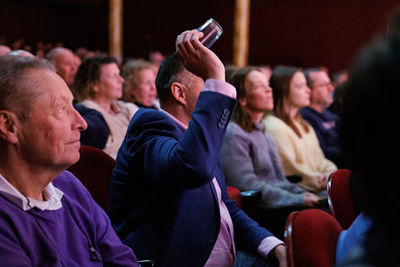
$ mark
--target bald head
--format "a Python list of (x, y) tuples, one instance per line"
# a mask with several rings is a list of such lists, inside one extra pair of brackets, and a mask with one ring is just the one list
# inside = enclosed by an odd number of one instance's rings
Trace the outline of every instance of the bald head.
[(8, 55), (17, 56), (32, 57), (36, 57), (33, 54), (28, 51), (24, 50), (13, 50), (6, 54)]
[(78, 63), (77, 56), (69, 49), (62, 47), (58, 47), (49, 51), (46, 57), (56, 67), (57, 73), (67, 84), (70, 88), (73, 83), (78, 67)]
[(0, 45), (0, 56), (2, 56), (10, 52), (11, 51), (10, 47), (9, 47), (5, 45)]

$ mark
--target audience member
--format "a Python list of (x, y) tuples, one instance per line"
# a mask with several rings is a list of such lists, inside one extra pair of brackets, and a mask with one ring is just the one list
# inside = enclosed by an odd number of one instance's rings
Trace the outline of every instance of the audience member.
[(122, 73), (122, 77), (124, 78), (123, 91), (123, 100), (129, 102), (133, 103), (140, 107), (151, 107), (155, 108), (154, 103), (157, 93), (155, 85), (155, 81), (156, 75), (153, 69), (153, 65), (149, 62), (140, 59), (138, 60), (133, 60), (129, 61), (123, 66)]
[(310, 102), (309, 106), (301, 108), (301, 115), (313, 128), (317, 136), (321, 148), (324, 153), (325, 157), (334, 162), (338, 168), (344, 168), (344, 161), (338, 138), (337, 128), (338, 116), (327, 109), (332, 105), (334, 88), (330, 81), (329, 76), (322, 69), (316, 68), (304, 70), (304, 72), (307, 82), (307, 86), (311, 89)]
[[(394, 24), (385, 38), (376, 40), (361, 51), (349, 72), (349, 79), (344, 89), (343, 96), (343, 105), (342, 122), (339, 129), (339, 135), (343, 143), (343, 150), (350, 162), (352, 171), (357, 173), (353, 181), (358, 190), (357, 202), (362, 204), (363, 216), (370, 220), (370, 225), (364, 226), (364, 231), (353, 234), (349, 230), (362, 228), (365, 220), (357, 218), (350, 227), (348, 231), (343, 233), (343, 237), (339, 238), (338, 250), (349, 241), (353, 243), (354, 249), (348, 249), (347, 258), (341, 263), (339, 258), (338, 266), (379, 266), (392, 267), (399, 265), (396, 255), (400, 238), (400, 231), (398, 225), (398, 216), (400, 209), (400, 201), (398, 192), (399, 184), (397, 165), (398, 160), (395, 154), (389, 150), (399, 148), (399, 140), (397, 131), (393, 130), (386, 131), (383, 127), (387, 126), (391, 127), (396, 123), (398, 113), (398, 91), (400, 87), (399, 75), (400, 71), (400, 29)], [(398, 9), (396, 19), (400, 22), (400, 9)]]
[(137, 261), (131, 249), (123, 245), (114, 231), (106, 214), (94, 201), (86, 189), (66, 168), (79, 160), (79, 139), (80, 131), (86, 128), (86, 123), (73, 107), (72, 103), (73, 97), (65, 82), (55, 73), (52, 65), (45, 61), (34, 58), (7, 55), (0, 58), (0, 257), (2, 266), (93, 266), (101, 264), (108, 266), (138, 266)]
[(272, 74), (272, 70), (271, 66), (267, 65), (262, 65), (258, 67), (261, 69), (261, 70), (266, 76), (268, 80), (269, 81)]
[(254, 203), (258, 208), (254, 218), (261, 224), (266, 227), (282, 239), (286, 220), (290, 212), (308, 207), (319, 207), (319, 197), (312, 193), (307, 192), (297, 184), (289, 182), (285, 177), (276, 147), (271, 137), (266, 133), (262, 120), (267, 112), (273, 110), (273, 100), (272, 91), (267, 77), (260, 69), (252, 67), (244, 67), (234, 72), (229, 81), (236, 88), (238, 102), (226, 131), (226, 135), (221, 153), (221, 164), (228, 184), (233, 186), (242, 191), (251, 190), (261, 190), (261, 198)]
[[(283, 243), (247, 216), (227, 194), (225, 181), (218, 163), (226, 126), (235, 104), (236, 89), (225, 81), (225, 72), (223, 64), (213, 52), (202, 45), (198, 39), (203, 34), (193, 30), (182, 33), (177, 38), (177, 53), (166, 58), (161, 65), (156, 81), (157, 88), (163, 110), (141, 109), (135, 114), (119, 152), (111, 183), (110, 214), (114, 228), (124, 243), (132, 247), (139, 258), (148, 258), (156, 260), (160, 266), (233, 266), (236, 257), (236, 264), (249, 255), (236, 251), (235, 243), (253, 253), (257, 253), (266, 258), (269, 254), (277, 256), (282, 266), (286, 266), (286, 253)], [(265, 259), (252, 257), (251, 260), (258, 260), (265, 263)], [(253, 266), (248, 258), (247, 266)]]
[(238, 67), (233, 64), (225, 64), (225, 74), (226, 80), (229, 80), (231, 76), (239, 67)]
[(56, 68), (57, 73), (60, 77), (64, 79), (64, 80), (70, 88), (74, 81), (75, 76), (77, 72), (77, 57), (70, 49), (62, 47), (55, 47), (49, 51), (46, 55), (46, 57), (49, 61), (53, 63)]
[(134, 104), (124, 102), (119, 100), (122, 96), (122, 85), (124, 80), (120, 75), (120, 71), (118, 65), (113, 57), (105, 56), (91, 57), (84, 60), (78, 70), (73, 87), (74, 94), (77, 101), (82, 105), (88, 108), (96, 110), (102, 114), (107, 124), (109, 131), (109, 135), (105, 146), (103, 150), (115, 159), (118, 150), (124, 138), (127, 128), (132, 117), (138, 108)]
[(343, 89), (346, 85), (347, 81), (346, 81), (342, 83), (335, 88), (334, 97), (332, 105), (328, 108), (329, 111), (337, 115), (338, 117), (339, 122), (340, 120), (342, 110), (341, 105), (342, 107), (342, 101)]
[(19, 38), (21, 39), (18, 39), (13, 42), (12, 42), (11, 46), (11, 50), (19, 50), (23, 49), (23, 47), (25, 40), (23, 38)]
[(11, 50), (12, 49), (8, 46), (4, 45), (0, 45), (0, 56), (2, 56), (10, 52)]
[(336, 88), (344, 82), (346, 82), (348, 79), (348, 71), (346, 70), (342, 70), (335, 72), (332, 76), (332, 85)]
[(149, 54), (149, 61), (155, 66), (154, 70), (156, 71), (156, 75), (157, 73), (159, 68), (162, 61), (163, 61), (164, 57), (164, 55), (159, 51), (151, 51)]
[(81, 138), (80, 140), (82, 145), (92, 146), (100, 149), (104, 149), (107, 143), (110, 134), (110, 130), (102, 114), (98, 111), (94, 109), (86, 107), (86, 106), (74, 103), (75, 108), (85, 120), (87, 124), (87, 128), (81, 132)]
[(274, 69), (270, 80), (270, 84), (273, 90), (274, 104), (274, 114), (266, 116), (265, 123), (267, 132), (271, 135), (275, 142), (286, 175), (298, 174), (302, 174), (302, 179), (298, 184), (308, 191), (319, 192), (326, 189), (329, 174), (337, 169), (336, 165), (325, 157), (319, 144), (318, 139), (313, 129), (302, 117), (300, 113), (300, 108), (310, 105), (310, 90), (307, 86), (306, 79), (303, 73), (295, 67), (279, 66)]

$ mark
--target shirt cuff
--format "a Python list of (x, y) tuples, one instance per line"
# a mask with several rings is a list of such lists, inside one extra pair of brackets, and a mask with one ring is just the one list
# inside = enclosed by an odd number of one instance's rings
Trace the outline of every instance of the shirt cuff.
[(225, 95), (234, 99), (236, 99), (236, 95), (237, 95), (235, 87), (230, 84), (229, 83), (214, 79), (207, 79), (202, 90), (203, 91), (210, 91), (219, 93)]
[(283, 246), (284, 244), (284, 242), (273, 236), (269, 236), (269, 237), (264, 238), (259, 245), (257, 249), (258, 254), (265, 258), (267, 258), (270, 252), (277, 246), (282, 244)]

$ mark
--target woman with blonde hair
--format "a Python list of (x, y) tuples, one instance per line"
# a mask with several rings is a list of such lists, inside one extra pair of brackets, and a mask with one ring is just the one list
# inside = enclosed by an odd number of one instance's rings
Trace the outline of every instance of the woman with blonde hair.
[(152, 63), (140, 59), (136, 59), (127, 62), (122, 69), (122, 77), (124, 78), (123, 89), (123, 100), (129, 102), (133, 103), (140, 107), (145, 107), (156, 108), (155, 101), (156, 101), (157, 93), (155, 85), (156, 74), (154, 71), (154, 67)]
[(312, 191), (317, 193), (326, 189), (329, 174), (337, 169), (336, 165), (332, 162), (325, 158), (316, 135), (313, 129), (302, 117), (300, 113), (300, 108), (310, 105), (310, 90), (307, 86), (306, 79), (300, 69), (294, 67), (282, 66), (278, 66), (273, 71), (270, 81), (273, 92), (274, 102), (274, 114), (268, 115), (264, 121), (267, 131), (273, 138), (277, 147), (284, 170), (286, 175), (298, 174), (302, 175), (302, 179), (298, 184), (307, 190)]

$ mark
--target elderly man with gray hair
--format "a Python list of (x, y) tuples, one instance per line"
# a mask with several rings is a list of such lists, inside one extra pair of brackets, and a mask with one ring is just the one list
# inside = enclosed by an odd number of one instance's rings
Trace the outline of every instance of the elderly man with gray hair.
[(46, 61), (35, 58), (7, 55), (0, 58), (0, 254), (1, 264), (5, 266), (98, 266), (102, 264), (106, 266), (138, 266), (136, 258), (131, 249), (123, 245), (112, 228), (109, 219), (103, 210), (95, 202), (85, 187), (66, 168), (79, 160), (80, 132), (86, 128), (86, 122), (73, 107), (73, 97), (65, 82), (54, 71), (53, 66)]

